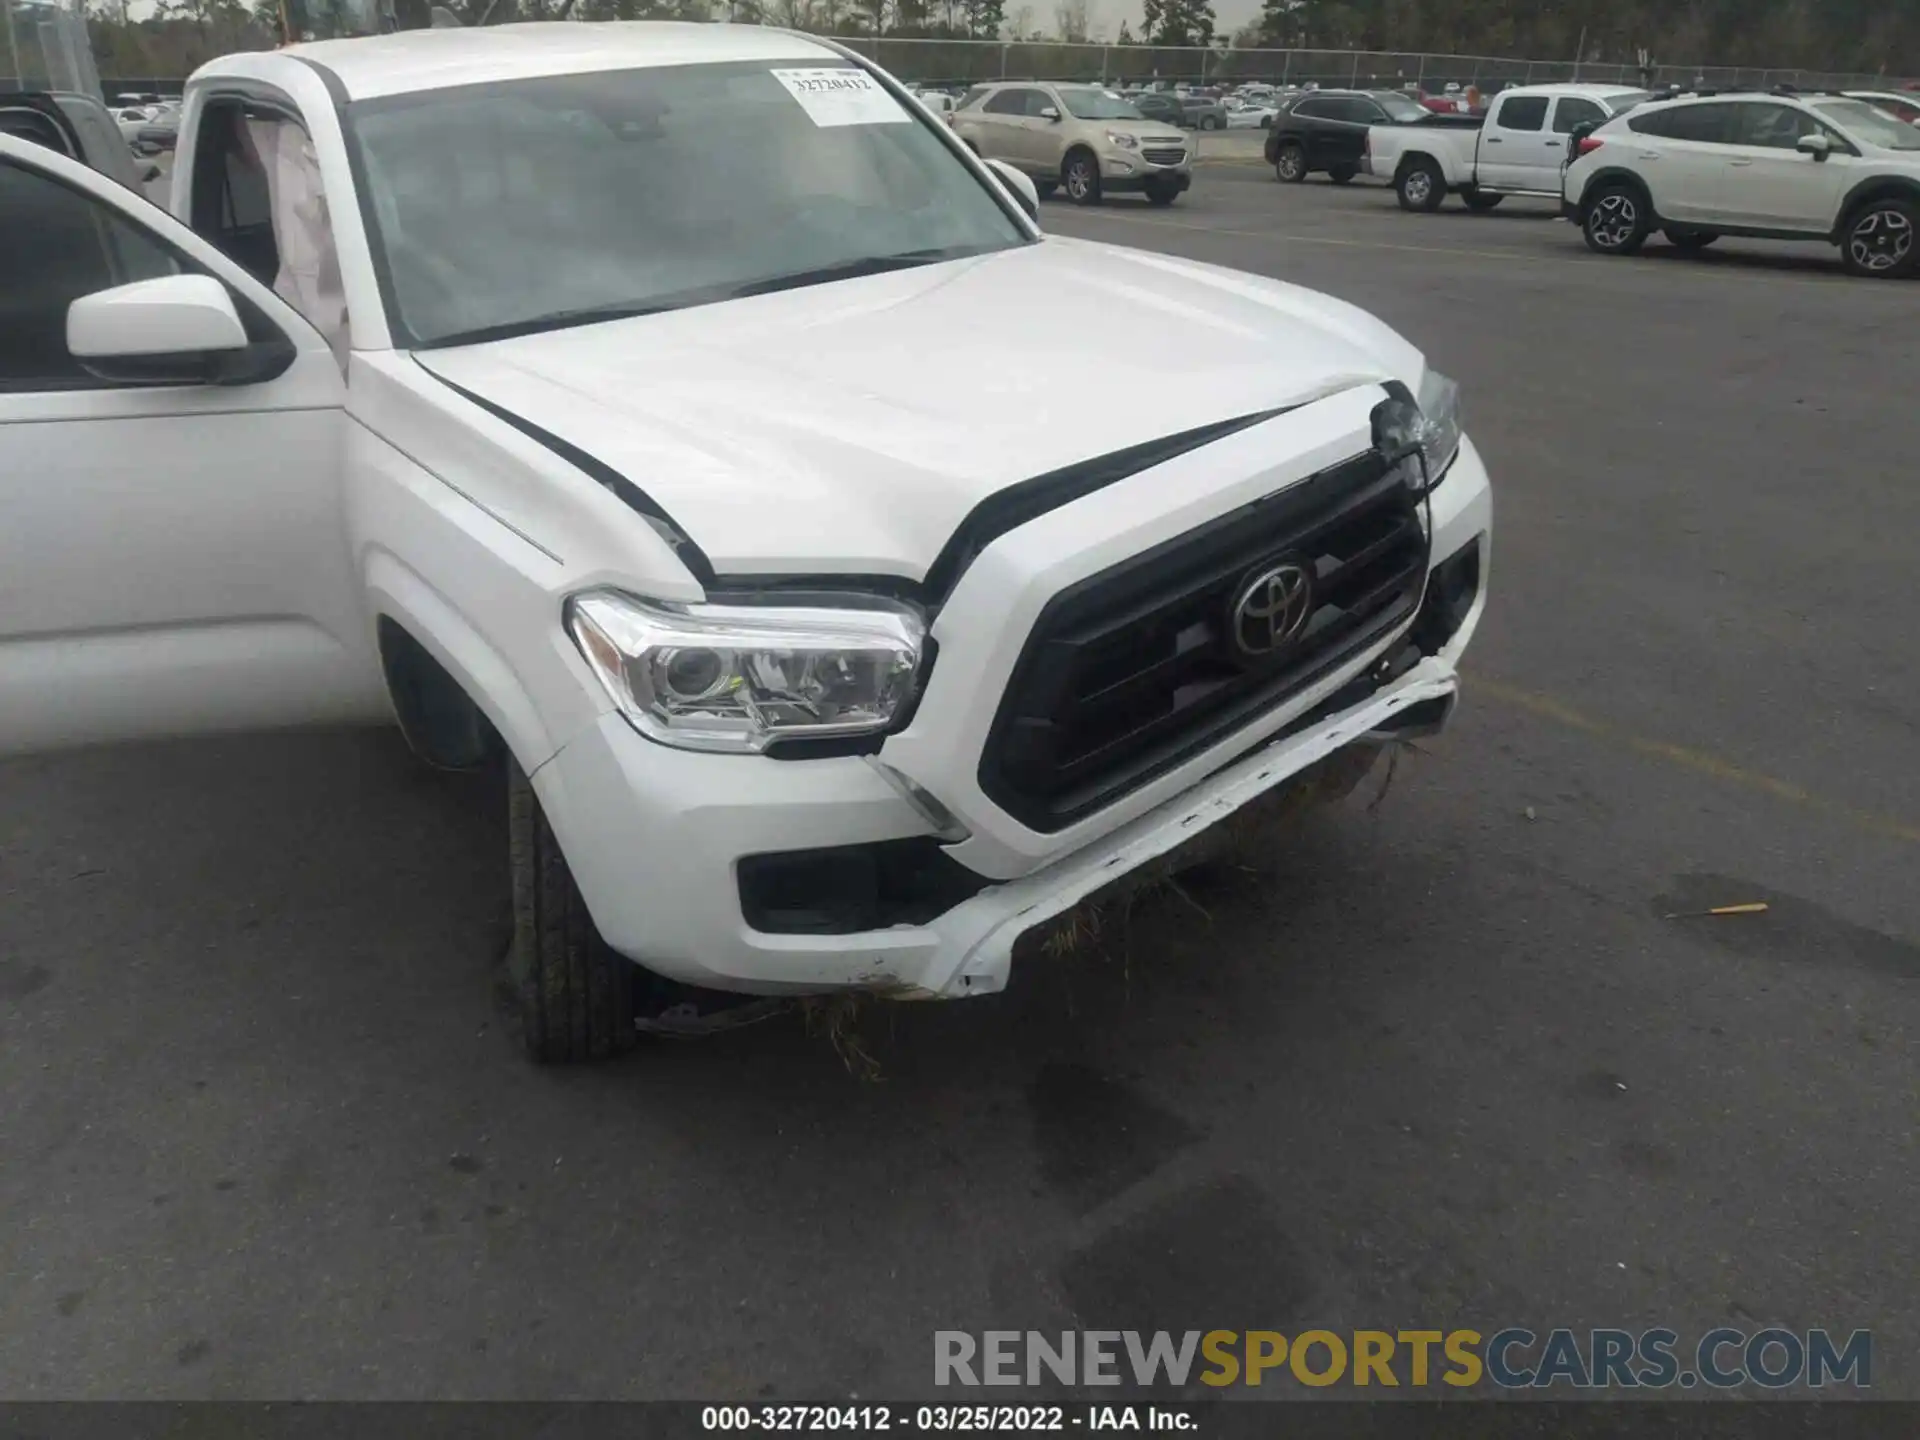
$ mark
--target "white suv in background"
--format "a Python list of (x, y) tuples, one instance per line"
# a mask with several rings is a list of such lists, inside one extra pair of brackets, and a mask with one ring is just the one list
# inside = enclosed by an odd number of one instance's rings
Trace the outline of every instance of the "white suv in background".
[(1606, 255), (1633, 255), (1656, 228), (1681, 249), (1698, 250), (1723, 235), (1838, 244), (1849, 273), (1889, 279), (1910, 274), (1916, 262), (1915, 233), (1920, 224), (1920, 130), (1863, 101), (1833, 94), (1753, 94), (1698, 95), (1644, 106), (1580, 138), (1564, 178), (1563, 212), (1580, 223), (1589, 248)]

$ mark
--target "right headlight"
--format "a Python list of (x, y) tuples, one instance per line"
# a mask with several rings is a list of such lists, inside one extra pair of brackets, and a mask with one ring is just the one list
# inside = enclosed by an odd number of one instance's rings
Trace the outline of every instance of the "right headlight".
[(1463, 433), (1459, 387), (1453, 380), (1429, 368), (1422, 381), (1418, 403), (1425, 424), (1420, 443), (1424, 453), (1430, 483), (1438, 483), (1457, 455)]
[(567, 608), (566, 625), (593, 671), (625, 717), (647, 737), (679, 749), (758, 754), (780, 739), (849, 737), (885, 732), (913, 696), (925, 642), (925, 625), (917, 611), (883, 601), (803, 604), (664, 604), (611, 590), (576, 595)]
[(1131, 150), (1138, 148), (1138, 140), (1133, 135), (1115, 132), (1107, 132), (1106, 138), (1109, 143), (1119, 148)]
[(1386, 384), (1387, 396), (1372, 411), (1373, 446), (1389, 464), (1399, 468), (1409, 489), (1422, 495), (1439, 483), (1457, 455), (1462, 436), (1459, 390), (1452, 380), (1430, 369), (1423, 378), (1419, 401), (1398, 381)]

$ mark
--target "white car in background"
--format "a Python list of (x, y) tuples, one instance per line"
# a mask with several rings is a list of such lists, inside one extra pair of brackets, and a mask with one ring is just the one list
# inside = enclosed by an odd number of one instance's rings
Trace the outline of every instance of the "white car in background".
[(1911, 92), (1863, 91), (1843, 91), (1844, 98), (1862, 100), (1906, 123), (1920, 125), (1920, 93)]
[(1251, 101), (1235, 96), (1227, 99), (1224, 103), (1227, 114), (1226, 124), (1228, 129), (1260, 128), (1264, 129), (1270, 128), (1277, 113), (1277, 107), (1269, 101)]
[(1589, 248), (1604, 255), (1632, 255), (1655, 230), (1682, 249), (1699, 250), (1724, 235), (1837, 244), (1850, 274), (1893, 279), (1913, 273), (1920, 256), (1920, 130), (1864, 100), (1835, 95), (1754, 93), (1686, 97), (1642, 107), (1584, 136), (1564, 178), (1563, 211), (1579, 223)]

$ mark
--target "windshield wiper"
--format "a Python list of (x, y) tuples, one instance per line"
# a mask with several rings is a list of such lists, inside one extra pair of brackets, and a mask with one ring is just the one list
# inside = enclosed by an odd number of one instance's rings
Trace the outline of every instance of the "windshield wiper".
[(699, 287), (646, 301), (566, 310), (452, 333), (421, 343), (420, 349), (446, 348), (509, 339), (532, 334), (650, 315), (705, 304), (921, 266), (981, 253), (983, 246), (959, 246), (931, 248), (855, 259), (807, 270), (747, 282)]
[(748, 282), (730, 287), (724, 292), (724, 298), (740, 298), (847, 279), (908, 269), (979, 253), (980, 246), (957, 246), (929, 248), (878, 256), (862, 257), (829, 265)]
[(680, 307), (685, 301), (678, 299), (661, 300), (563, 310), (523, 319), (479, 327), (434, 338), (418, 347), (424, 349), (445, 348), (508, 339), (540, 332), (576, 327), (653, 314)]

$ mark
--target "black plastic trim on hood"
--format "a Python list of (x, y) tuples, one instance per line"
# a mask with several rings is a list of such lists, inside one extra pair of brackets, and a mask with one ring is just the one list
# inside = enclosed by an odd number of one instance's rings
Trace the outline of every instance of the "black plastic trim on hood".
[(1050, 512), (1171, 459), (1278, 416), (1295, 407), (1285, 406), (1210, 424), (1088, 459), (1016, 484), (986, 497), (963, 519), (928, 571), (922, 587), (930, 608), (943, 604), (977, 556), (1001, 536)]
[(435, 378), (458, 394), (559, 456), (613, 493), (631, 509), (665, 527), (662, 536), (699, 584), (710, 592), (720, 586), (720, 580), (707, 556), (655, 500), (617, 471), (582, 449), (499, 405), (435, 373)]

